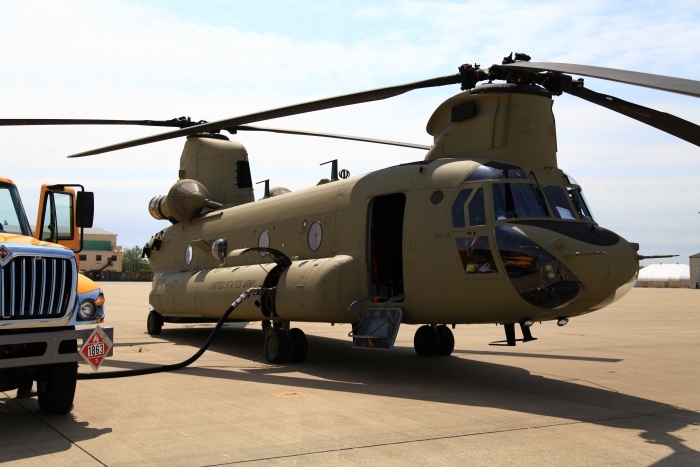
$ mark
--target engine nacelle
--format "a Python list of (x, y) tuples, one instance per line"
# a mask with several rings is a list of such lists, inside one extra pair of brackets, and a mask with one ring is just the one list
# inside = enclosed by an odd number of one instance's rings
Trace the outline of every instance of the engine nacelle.
[(220, 204), (209, 200), (209, 193), (205, 186), (196, 180), (184, 179), (175, 183), (171, 188), (166, 196), (156, 196), (149, 203), (149, 211), (152, 217), (159, 220), (167, 219), (174, 224), (187, 222), (199, 216), (204, 208), (219, 209), (224, 207)]

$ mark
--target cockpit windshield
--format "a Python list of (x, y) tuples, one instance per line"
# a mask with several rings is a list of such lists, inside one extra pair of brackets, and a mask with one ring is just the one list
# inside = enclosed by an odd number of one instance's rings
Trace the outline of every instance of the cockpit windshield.
[(13, 184), (0, 183), (0, 233), (10, 233), (31, 236), (31, 232), (16, 188)]
[(509, 164), (497, 162), (489, 162), (478, 167), (470, 174), (466, 178), (465, 182), (470, 182), (484, 180), (511, 179), (521, 179), (526, 180), (527, 176), (525, 172), (522, 168)]
[(549, 217), (545, 206), (537, 191), (537, 185), (525, 183), (495, 183), (492, 185), (493, 195), (493, 202), (496, 220), (514, 219), (518, 218)]
[(569, 201), (569, 197), (562, 186), (543, 186), (543, 191), (552, 210), (554, 217), (562, 219), (575, 220), (577, 219), (572, 209), (571, 203)]

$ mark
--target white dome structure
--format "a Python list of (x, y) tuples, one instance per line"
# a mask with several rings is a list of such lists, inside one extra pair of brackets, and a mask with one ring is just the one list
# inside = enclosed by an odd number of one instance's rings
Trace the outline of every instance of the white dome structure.
[(661, 288), (690, 288), (690, 267), (686, 264), (652, 264), (641, 269), (636, 284), (637, 287)]

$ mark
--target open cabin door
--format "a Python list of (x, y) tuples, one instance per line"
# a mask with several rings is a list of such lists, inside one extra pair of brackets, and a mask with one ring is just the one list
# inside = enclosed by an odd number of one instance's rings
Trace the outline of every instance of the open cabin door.
[[(93, 192), (84, 192), (82, 185), (66, 184), (49, 185), (45, 184), (41, 186), (40, 201), (34, 237), (39, 240), (61, 244), (77, 253), (82, 250), (83, 240), (83, 228), (92, 227), (94, 208)], [(71, 187), (79, 187), (81, 191), (77, 192)]]
[(368, 265), (369, 293), (382, 298), (391, 298), (404, 294), (403, 273), (403, 261), (402, 252), (403, 226), (406, 197), (404, 193), (395, 193), (374, 198), (370, 203), (368, 221)]

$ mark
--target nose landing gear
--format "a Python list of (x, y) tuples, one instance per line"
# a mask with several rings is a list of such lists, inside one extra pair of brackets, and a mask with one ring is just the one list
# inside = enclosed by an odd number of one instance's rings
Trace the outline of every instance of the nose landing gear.
[(488, 345), (505, 346), (516, 346), (516, 341), (527, 342), (533, 341), (538, 339), (532, 336), (529, 324), (533, 321), (527, 321), (519, 323), (523, 337), (523, 339), (515, 339), (515, 323), (508, 323), (504, 324), (504, 328), (506, 336), (506, 340), (492, 342)]
[(417, 330), (414, 337), (414, 348), (418, 356), (448, 356), (454, 351), (454, 337), (452, 332), (447, 326), (443, 325), (436, 326), (424, 325)]

